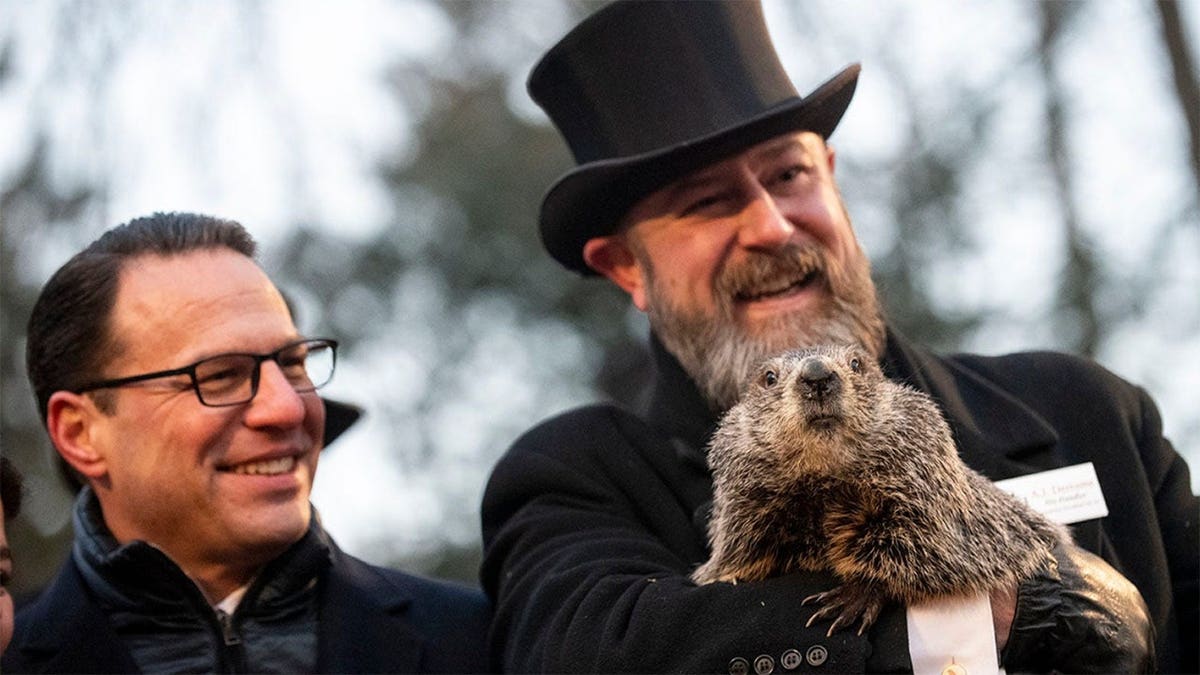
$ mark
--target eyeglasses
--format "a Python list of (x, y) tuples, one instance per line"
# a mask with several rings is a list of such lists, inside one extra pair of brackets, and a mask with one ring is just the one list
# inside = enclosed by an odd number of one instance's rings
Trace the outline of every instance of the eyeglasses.
[(213, 407), (231, 406), (248, 403), (256, 397), (261, 377), (261, 364), (266, 361), (275, 361), (287, 380), (297, 392), (311, 392), (327, 384), (332, 378), (335, 369), (337, 341), (329, 339), (307, 339), (290, 343), (269, 354), (232, 353), (212, 356), (185, 367), (90, 383), (76, 389), (76, 394), (98, 389), (121, 387), (146, 380), (187, 374), (190, 378), (192, 387), (202, 405)]

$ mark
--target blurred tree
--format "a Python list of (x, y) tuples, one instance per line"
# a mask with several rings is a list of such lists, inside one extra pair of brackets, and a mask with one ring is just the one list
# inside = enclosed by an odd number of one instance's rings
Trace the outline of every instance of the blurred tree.
[[(65, 193), (52, 185), (46, 170), (47, 141), (39, 139), (11, 182), (0, 187), (0, 365), (0, 452), (11, 458), (26, 475), (28, 498), (24, 516), (7, 527), (17, 573), (13, 589), (18, 597), (42, 586), (61, 562), (73, 533), (63, 512), (71, 493), (60, 475), (25, 375), (25, 324), (37, 296), (38, 283), (31, 283), (38, 260), (29, 255), (29, 239), (76, 240), (73, 224), (94, 198), (94, 192), (83, 187)], [(0, 68), (0, 94), (3, 90), (5, 68)]]
[(909, 125), (898, 153), (901, 161), (882, 166), (856, 167), (852, 180), (869, 173), (886, 177), (886, 207), (892, 218), (892, 247), (873, 258), (872, 271), (890, 322), (900, 333), (938, 350), (953, 350), (979, 324), (981, 311), (940, 307), (927, 272), (937, 261), (960, 259), (974, 249), (961, 206), (963, 183), (983, 157), (960, 150), (973, 145), (993, 111), (987, 104), (989, 99), (957, 82), (946, 86), (965, 89), (954, 96), (966, 103), (953, 112), (964, 119), (949, 125), (934, 111), (925, 109), (907, 74), (892, 61), (882, 60), (891, 84), (902, 93)]
[[(1187, 33), (1177, 0), (1156, 0), (1155, 5), (1160, 22), (1163, 48), (1169, 60), (1176, 96), (1186, 123), (1189, 136), (1190, 164), (1197, 190), (1196, 194), (1200, 196), (1200, 83), (1193, 58), (1194, 51)], [(1200, 227), (1200, 219), (1192, 223)]]
[(1038, 12), (1039, 24), (1038, 61), (1043, 82), (1046, 136), (1044, 145), (1061, 218), (1065, 252), (1065, 264), (1060, 279), (1057, 308), (1051, 320), (1058, 325), (1060, 334), (1068, 337), (1064, 346), (1077, 353), (1092, 357), (1096, 356), (1106, 323), (1099, 314), (1095, 297), (1104, 288), (1092, 245), (1081, 223), (1076, 206), (1070, 155), (1064, 83), (1059, 80), (1056, 67), (1059, 41), (1084, 7), (1076, 2), (1042, 2), (1034, 5)]

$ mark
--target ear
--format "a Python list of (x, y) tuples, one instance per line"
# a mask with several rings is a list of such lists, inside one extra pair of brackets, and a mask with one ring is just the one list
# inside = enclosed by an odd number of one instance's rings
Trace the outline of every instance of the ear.
[(624, 238), (618, 234), (589, 239), (585, 244), (583, 250), (583, 257), (588, 266), (611, 281), (629, 294), (634, 305), (643, 312), (647, 310), (644, 276), (641, 265)]
[(827, 165), (830, 174), (834, 174), (836, 159), (836, 152), (833, 146), (826, 144)]
[(89, 479), (99, 479), (108, 472), (103, 451), (97, 441), (99, 435), (101, 418), (105, 416), (96, 406), (94, 401), (86, 395), (63, 391), (58, 391), (51, 395), (47, 405), (47, 426), (49, 434), (60, 455), (78, 472)]

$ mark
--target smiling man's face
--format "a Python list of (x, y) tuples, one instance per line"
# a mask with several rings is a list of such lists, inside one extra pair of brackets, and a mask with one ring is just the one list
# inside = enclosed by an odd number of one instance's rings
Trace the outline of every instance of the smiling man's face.
[(738, 390), (760, 359), (787, 349), (826, 343), (858, 343), (878, 357), (882, 350), (884, 330), (867, 261), (856, 239), (833, 178), (834, 156), (817, 134), (802, 132), (773, 139), (672, 183), (641, 200), (628, 212), (620, 233), (588, 241), (584, 253), (590, 265), (629, 292), (635, 305), (648, 314), (654, 331), (699, 385), (714, 407), (724, 410), (736, 401)]
[[(93, 394), (55, 393), (55, 397), (72, 401), (88, 428), (76, 443), (97, 459), (84, 467), (96, 491), (108, 526), (118, 541), (145, 540), (166, 552), (216, 600), (250, 578), (260, 565), (277, 556), (306, 533), (311, 515), (309, 500), (324, 427), (324, 405), (315, 392), (297, 393), (274, 360), (262, 363), (257, 395), (249, 403), (212, 408), (199, 402), (188, 374), (150, 380)], [(144, 255), (125, 262), (107, 328), (119, 346), (98, 378), (116, 378), (176, 368), (222, 353), (269, 353), (299, 337), (280, 293), (252, 259), (223, 247), (169, 256)], [(108, 396), (109, 404), (98, 404), (98, 395)]]

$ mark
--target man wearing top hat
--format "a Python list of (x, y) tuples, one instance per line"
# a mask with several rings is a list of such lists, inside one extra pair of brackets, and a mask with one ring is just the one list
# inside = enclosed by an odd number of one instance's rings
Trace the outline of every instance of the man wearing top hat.
[[(1041, 671), (1124, 672), (1153, 668), (1173, 672), (1197, 669), (1198, 508), (1186, 464), (1163, 437), (1157, 409), (1145, 392), (1084, 359), (1044, 353), (996, 357), (935, 355), (898, 335), (881, 316), (870, 274), (834, 181), (835, 153), (826, 142), (851, 100), (860, 68), (850, 65), (804, 98), (798, 95), (775, 55), (757, 2), (616, 2), (597, 12), (553, 46), (532, 71), (528, 89), (565, 137), (579, 165), (552, 185), (541, 206), (541, 236), (550, 254), (571, 271), (608, 278), (649, 318), (656, 371), (646, 410), (594, 404), (545, 421), (519, 438), (494, 469), (482, 506), (485, 549), (481, 580), (496, 606), (489, 644), (494, 665), (513, 671), (680, 672), (900, 671), (935, 672)], [(789, 348), (851, 340), (873, 353), (888, 376), (931, 394), (950, 423), (960, 456), (993, 481), (1091, 463), (1109, 514), (1070, 524), (1078, 546), (1058, 547), (1054, 569), (1003, 592), (917, 607), (889, 606), (866, 634), (806, 625), (813, 612), (801, 599), (835, 585), (828, 574), (795, 573), (754, 583), (694, 585), (688, 575), (709, 556), (705, 537), (713, 486), (703, 453), (719, 414), (735, 402), (740, 385), (759, 358)]]

